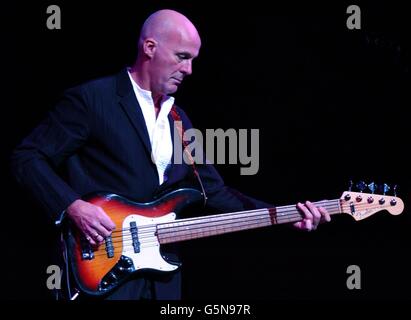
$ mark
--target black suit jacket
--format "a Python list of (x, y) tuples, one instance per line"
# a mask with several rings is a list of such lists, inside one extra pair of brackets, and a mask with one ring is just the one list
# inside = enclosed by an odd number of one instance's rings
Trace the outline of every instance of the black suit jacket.
[[(56, 218), (74, 201), (84, 195), (98, 191), (104, 191), (119, 194), (139, 202), (149, 201), (158, 193), (184, 182), (184, 185), (196, 184), (191, 166), (184, 164), (171, 164), (166, 172), (167, 180), (159, 187), (157, 169), (151, 158), (151, 146), (143, 115), (135, 95), (126, 68), (118, 74), (92, 81), (66, 91), (62, 99), (39, 126), (15, 148), (12, 157), (13, 171), (17, 179), (44, 207), (51, 217)], [(222, 179), (214, 167), (209, 164), (201, 164), (197, 166), (208, 197), (208, 206), (223, 211), (242, 210), (269, 206), (270, 205), (246, 196), (225, 186)], [(181, 108), (177, 108), (185, 129), (192, 128), (190, 120)], [(174, 138), (173, 119), (169, 114), (171, 133)]]

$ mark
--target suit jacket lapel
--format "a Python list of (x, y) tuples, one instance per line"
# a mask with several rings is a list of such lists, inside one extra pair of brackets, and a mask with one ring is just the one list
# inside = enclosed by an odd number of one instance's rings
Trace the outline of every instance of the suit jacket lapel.
[(145, 147), (149, 154), (151, 155), (151, 144), (149, 138), (149, 136), (145, 122), (144, 117), (135, 94), (126, 69), (123, 69), (117, 77), (117, 93), (120, 97), (120, 104), (123, 109), (126, 113), (137, 132)]

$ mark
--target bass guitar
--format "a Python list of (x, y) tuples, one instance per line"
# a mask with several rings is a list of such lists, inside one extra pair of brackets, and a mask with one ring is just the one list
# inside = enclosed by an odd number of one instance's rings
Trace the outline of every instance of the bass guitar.
[[(65, 239), (68, 263), (75, 280), (77, 288), (88, 295), (96, 296), (105, 295), (127, 280), (132, 274), (144, 270), (155, 270), (161, 272), (173, 272), (181, 265), (165, 260), (161, 253), (161, 246), (165, 244), (218, 235), (226, 233), (300, 221), (304, 218), (294, 205), (276, 207), (181, 219), (176, 219), (176, 215), (185, 207), (202, 199), (202, 195), (199, 191), (192, 189), (177, 189), (152, 202), (146, 203), (137, 203), (115, 194), (98, 193), (83, 199), (100, 207), (105, 211), (115, 224), (116, 228), (109, 237), (105, 238), (104, 243), (97, 247), (92, 246), (76, 228), (66, 228)], [(315, 204), (326, 208), (331, 215), (343, 213), (348, 214), (358, 221), (369, 217), (378, 211), (385, 210), (394, 216), (402, 213), (404, 206), (403, 200), (395, 196), (371, 194), (357, 192), (345, 191), (339, 199), (316, 202)]]

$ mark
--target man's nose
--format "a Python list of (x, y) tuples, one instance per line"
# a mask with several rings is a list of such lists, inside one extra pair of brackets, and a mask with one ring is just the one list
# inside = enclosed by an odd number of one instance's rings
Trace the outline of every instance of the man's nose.
[(186, 60), (182, 66), (183, 67), (179, 70), (186, 75), (191, 75), (192, 73), (192, 61), (190, 60)]

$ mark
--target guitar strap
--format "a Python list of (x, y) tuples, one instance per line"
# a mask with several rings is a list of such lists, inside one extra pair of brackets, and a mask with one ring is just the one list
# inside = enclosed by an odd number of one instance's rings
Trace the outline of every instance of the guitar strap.
[(189, 162), (189, 164), (192, 168), (194, 174), (198, 181), (201, 188), (204, 201), (204, 207), (206, 204), (207, 200), (207, 196), (200, 176), (198, 172), (196, 167), (195, 162), (189, 150), (188, 149), (188, 142), (183, 139), (184, 135), (184, 132), (183, 123), (175, 105), (173, 105), (170, 111), (172, 117), (174, 121), (174, 126), (176, 126), (180, 139), (182, 142), (184, 153), (186, 156)]

